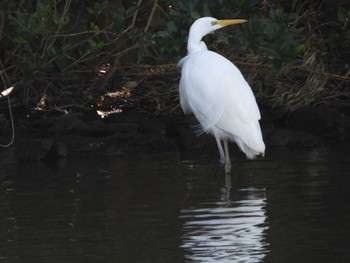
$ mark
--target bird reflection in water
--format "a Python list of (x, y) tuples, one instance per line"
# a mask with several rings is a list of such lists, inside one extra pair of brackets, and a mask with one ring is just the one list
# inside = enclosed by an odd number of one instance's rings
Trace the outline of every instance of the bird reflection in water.
[(197, 262), (261, 262), (267, 253), (268, 245), (266, 241), (265, 236), (268, 227), (265, 208), (266, 206), (266, 194), (265, 189), (247, 188), (249, 189), (232, 189), (231, 182), (231, 175), (226, 173), (221, 180), (223, 183), (220, 188), (222, 196), (218, 196), (219, 201), (203, 202), (189, 208), (181, 210), (181, 217), (184, 221), (182, 227), (182, 243), (181, 247), (185, 250), (186, 260)]

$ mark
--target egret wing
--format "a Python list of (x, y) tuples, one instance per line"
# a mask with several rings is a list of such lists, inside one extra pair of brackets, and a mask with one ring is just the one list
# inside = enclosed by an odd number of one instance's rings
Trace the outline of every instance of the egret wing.
[[(182, 76), (180, 80), (179, 86), (180, 104), (185, 114), (191, 114), (192, 112), (192, 110), (190, 106), (186, 91), (186, 82), (184, 77), (182, 73)], [(180, 68), (182, 68), (182, 72), (183, 72), (184, 71), (183, 67), (185, 63), (188, 59), (189, 57), (187, 56), (183, 58), (182, 58), (177, 65)]]
[[(220, 118), (215, 126), (233, 136), (233, 138), (244, 152), (251, 157), (265, 151), (265, 146), (263, 142), (259, 121), (261, 117), (260, 112), (253, 93), (250, 87), (238, 69), (230, 62), (228, 63), (222, 62), (221, 67), (223, 75), (221, 82), (221, 88), (224, 92), (224, 96), (220, 98), (224, 105), (224, 109)], [(248, 153), (254, 153), (251, 155)]]
[[(204, 121), (204, 128), (205, 130), (216, 124), (226, 111), (231, 118), (238, 118), (243, 121), (247, 119), (260, 119), (260, 114), (255, 102), (255, 99), (249, 86), (244, 79), (240, 72), (230, 61), (214, 52), (210, 51), (200, 51), (188, 56), (182, 65), (182, 76), (180, 82), (180, 93), (181, 105), (185, 112), (189, 110), (194, 113), (201, 122)], [(246, 107), (250, 105), (253, 107)]]

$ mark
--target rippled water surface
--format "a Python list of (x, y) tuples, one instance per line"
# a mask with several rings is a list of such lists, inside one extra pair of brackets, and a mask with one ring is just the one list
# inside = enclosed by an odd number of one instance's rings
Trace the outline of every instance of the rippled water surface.
[(95, 158), (79, 158), (62, 161), (54, 165), (39, 163), (15, 165), (2, 165), (0, 175), (0, 262), (206, 262), (350, 262), (350, 168), (349, 145), (339, 145), (320, 149), (304, 150), (270, 149), (266, 158), (248, 162), (241, 155), (233, 159), (232, 175), (226, 177), (216, 162), (198, 161), (198, 152), (180, 157), (175, 154), (138, 154), (134, 156), (109, 159)]

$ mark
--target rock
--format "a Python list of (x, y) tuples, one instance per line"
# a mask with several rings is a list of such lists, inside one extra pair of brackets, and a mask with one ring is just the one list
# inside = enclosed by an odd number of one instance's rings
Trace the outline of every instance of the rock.
[(138, 127), (139, 125), (137, 123), (129, 122), (125, 123), (113, 123), (106, 125), (106, 129), (113, 137), (123, 139), (129, 139), (132, 137), (137, 135), (138, 131)]
[(84, 133), (88, 129), (88, 125), (83, 120), (79, 119), (80, 115), (76, 114), (69, 114), (62, 116), (62, 117), (49, 120), (50, 123), (51, 121), (50, 127), (46, 130), (49, 132), (53, 134), (65, 134)]
[(4, 148), (0, 148), (0, 165), (4, 166), (7, 165), (14, 164), (18, 163), (18, 159), (16, 157), (16, 149), (14, 145), (11, 145), (11, 146)]
[(44, 159), (48, 154), (53, 144), (52, 140), (48, 139), (21, 139), (23, 140), (18, 140), (15, 145), (15, 152), (16, 158), (20, 159), (21, 160), (36, 161)]
[(50, 153), (49, 151), (49, 156), (55, 158), (57, 157), (62, 158), (66, 158), (68, 155), (66, 147), (66, 144), (62, 142), (55, 142), (51, 148)]
[(301, 131), (296, 131), (284, 129), (276, 129), (274, 133), (270, 135), (268, 142), (269, 147), (270, 146), (284, 146), (313, 148), (314, 147), (322, 146), (323, 144), (322, 140), (315, 136)]
[(287, 128), (289, 129), (302, 131), (318, 136), (333, 136), (341, 132), (338, 128), (338, 123), (339, 125), (341, 119), (341, 115), (339, 111), (324, 106), (316, 107), (306, 106), (290, 113), (287, 122)]
[(269, 145), (274, 146), (287, 146), (291, 139), (292, 135), (290, 130), (283, 129), (279, 129), (272, 133), (269, 137)]
[(205, 147), (209, 144), (215, 141), (216, 140), (210, 137), (212, 136), (206, 136), (206, 134), (201, 134), (199, 137), (198, 131), (198, 127), (199, 123), (198, 122), (194, 116), (187, 116), (185, 119), (178, 123), (179, 138), (177, 141), (181, 148), (187, 150), (191, 150), (200, 149)]
[(56, 142), (52, 139), (44, 138), (40, 139), (39, 137), (35, 139), (22, 139), (16, 142), (15, 147), (15, 157), (20, 160), (29, 161), (38, 161), (42, 160), (46, 158), (52, 158), (54, 159), (67, 157), (67, 152), (65, 143), (60, 142)]

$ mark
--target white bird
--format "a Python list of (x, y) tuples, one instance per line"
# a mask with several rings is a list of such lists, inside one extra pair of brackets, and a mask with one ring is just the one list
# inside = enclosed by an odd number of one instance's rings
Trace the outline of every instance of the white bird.
[[(254, 159), (258, 154), (264, 156), (265, 148), (259, 123), (261, 116), (253, 92), (239, 70), (234, 64), (224, 57), (212, 51), (208, 50), (206, 44), (201, 40), (204, 36), (216, 30), (228, 25), (243, 23), (247, 21), (242, 19), (220, 20), (210, 17), (204, 17), (195, 21), (191, 27), (189, 33), (187, 48), (188, 52), (187, 56), (181, 59), (178, 64), (181, 69), (181, 76), (179, 88), (181, 106), (185, 114), (194, 113), (200, 124), (200, 132), (210, 133), (215, 136), (220, 156), (220, 162), (225, 163), (225, 167), (227, 174), (231, 168), (231, 163), (228, 146), (228, 140), (235, 142), (238, 146), (246, 155), (250, 159)], [(221, 141), (223, 141), (224, 149), (223, 149)]]

